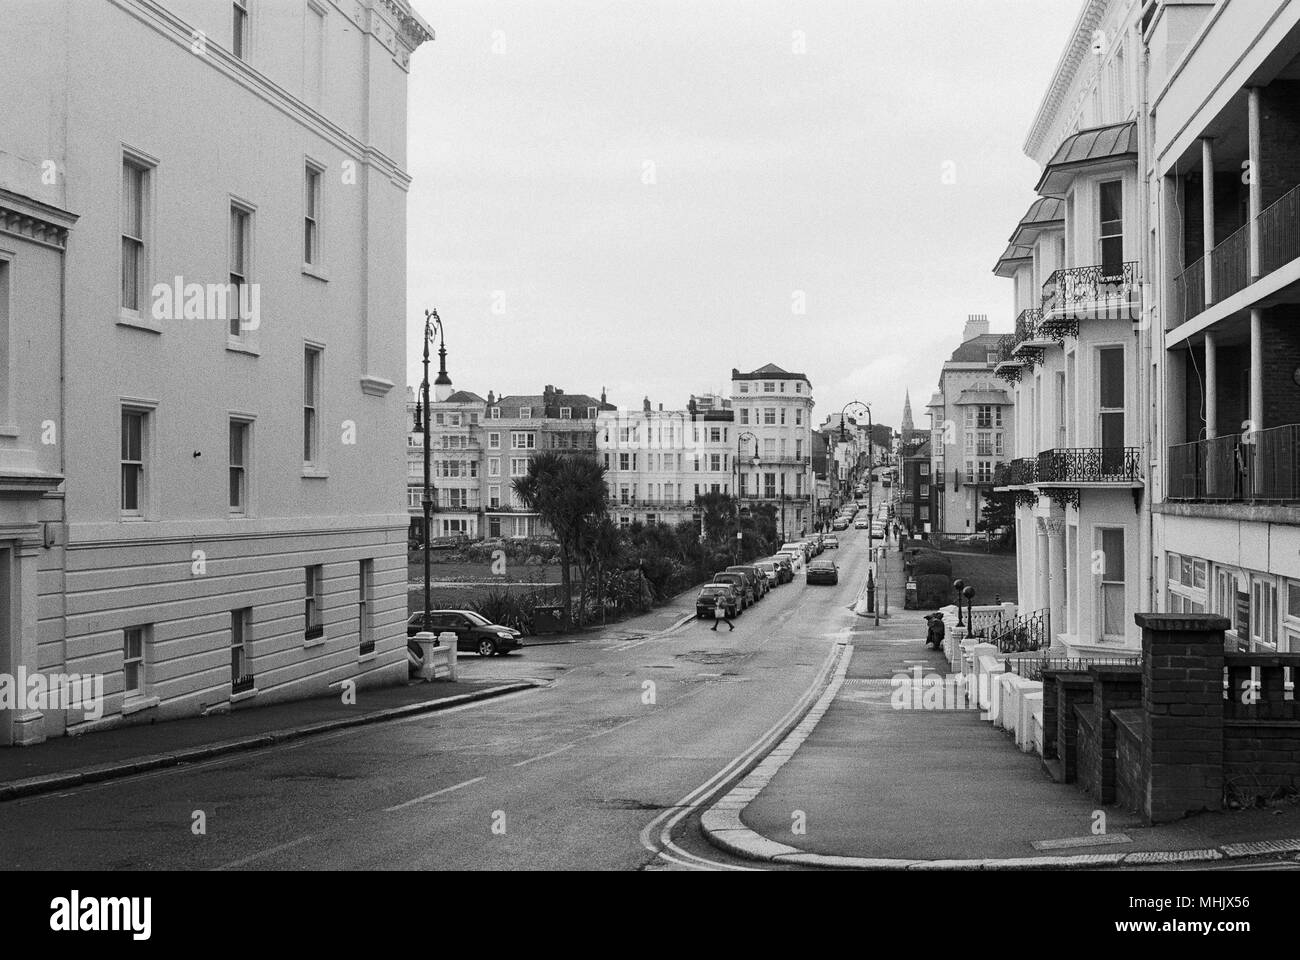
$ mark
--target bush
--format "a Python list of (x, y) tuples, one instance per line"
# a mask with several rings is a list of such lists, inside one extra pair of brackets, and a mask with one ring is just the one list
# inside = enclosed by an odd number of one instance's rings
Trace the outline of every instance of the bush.
[(914, 576), (917, 587), (917, 603), (919, 609), (935, 609), (952, 601), (952, 581), (948, 575), (937, 573), (927, 573)]

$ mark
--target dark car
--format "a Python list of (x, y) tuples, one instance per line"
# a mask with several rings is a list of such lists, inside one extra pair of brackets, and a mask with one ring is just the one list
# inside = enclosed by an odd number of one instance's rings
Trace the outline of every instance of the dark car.
[(769, 589), (766, 576), (756, 565), (734, 565), (726, 568), (726, 572), (741, 572), (750, 576), (756, 597), (760, 598), (765, 595)]
[[(520, 646), (521, 633), (513, 629), (495, 624), (474, 611), (456, 610), (436, 610), (429, 613), (428, 630), (436, 634), (448, 631), (456, 633), (458, 651), (476, 651), (480, 656), (503, 655)], [(418, 634), (424, 616), (423, 611), (418, 611), (409, 617), (407, 627), (408, 639)]]
[(754, 589), (751, 585), (749, 576), (743, 573), (723, 571), (716, 574), (713, 579), (712, 583), (726, 583), (734, 585), (740, 596), (742, 610), (753, 605), (756, 601)]
[(701, 589), (696, 601), (696, 613), (698, 618), (714, 618), (719, 597), (723, 598), (724, 605), (728, 616), (734, 618), (740, 614), (742, 602), (736, 589), (732, 584), (713, 583), (706, 585)]
[(808, 564), (806, 575), (806, 584), (821, 583), (834, 585), (838, 583), (838, 568), (834, 561), (826, 560), (816, 560)]

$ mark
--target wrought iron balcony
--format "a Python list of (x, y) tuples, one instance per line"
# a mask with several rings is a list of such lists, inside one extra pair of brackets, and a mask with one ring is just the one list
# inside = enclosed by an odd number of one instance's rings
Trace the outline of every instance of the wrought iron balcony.
[(1010, 483), (1010, 469), (1011, 465), (1008, 463), (999, 463), (995, 465), (993, 473), (993, 483), (996, 488), (1007, 487)]
[(1088, 484), (1115, 484), (1125, 486), (1133, 486), (1142, 484), (1140, 449), (1136, 447), (1095, 447), (1091, 448), (1057, 448), (1041, 452), (1037, 458), (1035, 484), (1064, 486)]
[(1044, 284), (1042, 294), (1043, 323), (1047, 323), (1046, 333), (1055, 340), (1078, 335), (1078, 322), (1083, 319), (1123, 319), (1132, 322), (1140, 319), (1141, 309), (1139, 265), (1134, 261), (1111, 267), (1097, 265), (1056, 270)]
[(1008, 465), (1008, 486), (1028, 486), (1036, 482), (1038, 461), (1036, 458), (1022, 458), (1011, 461)]
[(1010, 620), (999, 623), (990, 642), (996, 643), (1001, 653), (1024, 653), (1048, 648), (1051, 644), (1050, 621), (1050, 611), (1046, 608), (1025, 613)]
[(1291, 424), (1242, 435), (1235, 434), (1169, 447), (1166, 499), (1173, 501), (1240, 503), (1300, 503), (1300, 424)]

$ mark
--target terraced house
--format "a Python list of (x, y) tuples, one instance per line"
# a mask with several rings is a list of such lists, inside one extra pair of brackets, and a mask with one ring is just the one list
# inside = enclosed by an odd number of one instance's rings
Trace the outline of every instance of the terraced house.
[(775, 364), (768, 364), (745, 374), (733, 368), (731, 379), (731, 402), (736, 414), (737, 439), (740, 446), (740, 466), (737, 478), (737, 494), (741, 499), (771, 505), (777, 509), (778, 531), (783, 538), (805, 535), (815, 522), (815, 487), (812, 469), (812, 411), (814, 404), (810, 382), (805, 375), (786, 371)]
[[(5, 4), (0, 44), (0, 80), (6, 90), (41, 93), (8, 97), (0, 118), (0, 489), (0, 672), (100, 674), (106, 679), (103, 723), (148, 722), (323, 692), (345, 677), (367, 685), (406, 676), (402, 401), (405, 302), (406, 88), (412, 53), (433, 35), (404, 0), (307, 0), (266, 4), (209, 0), (16, 0)], [(0, 713), (0, 743), (25, 743), (96, 726), (78, 712), (54, 710)]]
[(1139, 171), (1137, 69), (1141, 62), (1140, 5), (1125, 1), (1086, 4), (1030, 131), (1024, 150), (1041, 166), (1036, 199), (1017, 223), (994, 273), (1013, 280), (1016, 320), (996, 373), (1012, 384), (1018, 415), (1015, 462), (998, 473), (1000, 489), (1016, 491), (1021, 605), (1037, 611), (1043, 631), (1070, 657), (1137, 648), (1141, 638), (1131, 615), (1143, 607), (1150, 539), (1143, 509), (1147, 497), (1141, 398), (1147, 390), (1143, 343), (1135, 334), (1143, 317), (1143, 279), (1146, 275), (1143, 186)]

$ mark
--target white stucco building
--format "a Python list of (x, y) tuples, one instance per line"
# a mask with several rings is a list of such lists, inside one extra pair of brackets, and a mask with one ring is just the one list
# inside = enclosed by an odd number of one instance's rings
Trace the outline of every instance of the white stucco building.
[(0, 414), (0, 670), (90, 673), (105, 677), (104, 717), (94, 725), (72, 711), (38, 711), (0, 717), (0, 743), (32, 742), (76, 728), (196, 715), (255, 698), (260, 702), (322, 693), (342, 679), (375, 684), (405, 677), (405, 540), (403, 395), (405, 319), (406, 91), (411, 55), (432, 33), (405, 0), (326, 0), (271, 4), (178, 0), (15, 0), (5, 5), (0, 44), (0, 85), (42, 95), (8, 97), (0, 118), (0, 367), (6, 407)]
[(731, 398), (742, 453), (736, 491), (741, 499), (771, 504), (777, 511), (778, 533), (785, 538), (808, 534), (815, 523), (814, 506), (815, 488), (812, 469), (812, 412), (814, 404), (810, 380), (803, 374), (788, 372), (773, 363), (745, 373), (733, 368), (731, 379)]

